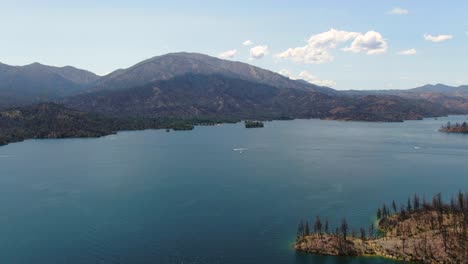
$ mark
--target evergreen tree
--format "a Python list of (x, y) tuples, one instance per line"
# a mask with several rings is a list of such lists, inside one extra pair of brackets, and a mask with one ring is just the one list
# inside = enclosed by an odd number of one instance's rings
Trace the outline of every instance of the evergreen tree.
[(327, 233), (328, 235), (329, 231), (329, 222), (328, 218), (326, 218), (325, 225), (325, 233)]
[(348, 232), (348, 224), (345, 218), (342, 219), (341, 227), (341, 231), (343, 235), (344, 241), (346, 241)]
[(318, 232), (321, 236), (322, 230), (322, 224), (319, 216), (317, 216), (316, 219), (314, 226), (315, 232)]
[(413, 208), (416, 212), (417, 211), (420, 209), (420, 204), (419, 197), (415, 192), (413, 199)]
[(365, 241), (366, 239), (366, 234), (364, 228), (360, 228), (360, 236), (361, 240)]

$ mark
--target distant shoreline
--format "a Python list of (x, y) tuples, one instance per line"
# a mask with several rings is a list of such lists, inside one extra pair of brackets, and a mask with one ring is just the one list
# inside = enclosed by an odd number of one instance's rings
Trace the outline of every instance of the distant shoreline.
[[(121, 131), (136, 131), (150, 129), (162, 129), (178, 131), (187, 131), (192, 130), (197, 126), (210, 126), (220, 124), (238, 123), (248, 119), (227, 118), (221, 119), (208, 118), (190, 119), (179, 119), (163, 118), (156, 120), (150, 119), (126, 118), (116, 118), (106, 117), (90, 113), (82, 112), (64, 107), (63, 105), (51, 103), (42, 104), (18, 108), (14, 108), (10, 110), (0, 111), (0, 125), (5, 124), (0, 131), (0, 147), (13, 143), (17, 143), (31, 139), (50, 139), (73, 138), (97, 138), (110, 135), (115, 134)], [(355, 119), (325, 118), (308, 118), (276, 117), (274, 118), (260, 118), (256, 119), (259, 125), (266, 121), (303, 120), (343, 121), (348, 122), (381, 123), (395, 123), (407, 121), (416, 121), (423, 120), (423, 118), (404, 120), (379, 121)]]

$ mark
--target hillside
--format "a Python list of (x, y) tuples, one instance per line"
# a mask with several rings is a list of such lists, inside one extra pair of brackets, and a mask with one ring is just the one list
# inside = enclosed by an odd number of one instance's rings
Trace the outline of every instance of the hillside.
[(394, 259), (419, 263), (464, 263), (468, 256), (468, 194), (459, 192), (456, 198), (452, 198), (450, 204), (442, 202), (441, 194), (434, 196), (431, 203), (421, 200), (417, 194), (413, 199), (409, 199), (406, 205), (402, 204), (399, 211), (394, 201), (391, 209), (385, 205), (377, 210), (377, 228), (372, 224), (367, 228), (353, 229), (348, 226), (346, 219), (342, 220), (341, 224), (334, 230), (329, 231), (329, 223), (321, 223), (320, 217), (316, 218), (312, 232), (308, 222), (301, 222), (298, 229), (297, 239), (295, 245), (296, 250), (317, 254), (339, 256), (364, 256), (375, 255)]
[(193, 122), (189, 121), (181, 122), (177, 120), (165, 119), (156, 120), (144, 119), (122, 119), (110, 118), (69, 109), (54, 103), (43, 103), (36, 105), (13, 108), (8, 110), (0, 111), (0, 146), (10, 143), (22, 141), (28, 139), (65, 138), (98, 137), (115, 133), (121, 130), (137, 130), (153, 128), (155, 129), (162, 128), (178, 130), (188, 130), (193, 129)]
[(180, 52), (157, 56), (141, 62), (127, 69), (117, 70), (105, 76), (100, 77), (90, 72), (72, 67), (53, 67), (36, 63), (24, 66), (10, 66), (0, 63), (0, 109), (4, 109), (42, 102), (51, 102), (64, 103), (68, 107), (84, 112), (95, 113), (114, 118), (155, 118), (229, 120), (250, 119), (307, 118), (372, 121), (399, 121), (451, 114), (468, 113), (468, 87), (451, 87), (442, 85), (426, 86), (410, 90), (356, 91), (337, 91), (330, 88), (317, 86), (301, 80), (293, 80), (276, 73), (244, 63), (220, 59), (202, 54)]
[(162, 80), (167, 80), (179, 76), (187, 74), (217, 75), (249, 81), (281, 88), (291, 88), (309, 91), (314, 91), (329, 94), (336, 94), (336, 91), (330, 88), (317, 86), (306, 82), (292, 80), (277, 73), (256, 67), (245, 63), (225, 60), (198, 53), (193, 53), (182, 52), (178, 53), (172, 53), (151, 58), (141, 62), (127, 69), (120, 69), (100, 79), (90, 91), (111, 90), (115, 90), (142, 86), (155, 81)]
[(353, 90), (341, 92), (345, 95), (357, 96), (376, 95), (374, 96), (389, 95), (398, 96), (403, 98), (424, 100), (436, 104), (438, 104), (446, 108), (453, 114), (463, 114), (468, 113), (468, 86), (460, 86), (456, 87), (440, 84), (434, 85), (425, 85), (420, 87), (404, 90), (379, 90), (359, 91)]
[(0, 108), (2, 108), (31, 103), (48, 101), (78, 93), (86, 87), (97, 80), (99, 77), (93, 73), (68, 66), (66, 67), (58, 67), (48, 66), (37, 63), (24, 66), (11, 66), (0, 63)]
[(188, 74), (168, 80), (155, 82), (139, 87), (114, 91), (108, 90), (89, 93), (67, 98), (64, 102), (67, 107), (114, 117), (132, 117), (155, 118), (167, 117), (185, 119), (199, 118), (218, 119), (264, 119), (293, 118), (312, 118), (371, 121), (401, 121), (407, 119), (419, 119), (424, 117), (442, 115), (448, 113), (445, 108), (425, 101), (405, 99), (393, 96), (373, 96), (358, 98), (341, 97), (310, 91), (277, 87), (220, 75), (202, 75)]

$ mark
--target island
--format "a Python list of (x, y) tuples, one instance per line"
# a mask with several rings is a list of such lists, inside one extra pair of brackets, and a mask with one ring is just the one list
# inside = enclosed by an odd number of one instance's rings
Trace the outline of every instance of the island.
[(385, 204), (377, 210), (377, 219), (376, 224), (372, 224), (367, 228), (361, 228), (357, 231), (349, 227), (348, 222), (344, 218), (340, 225), (334, 230), (329, 226), (328, 219), (322, 225), (322, 220), (317, 216), (311, 228), (308, 221), (301, 221), (298, 228), (296, 241), (294, 246), (296, 250), (316, 254), (339, 256), (378, 256), (419, 263), (464, 263), (468, 258), (468, 193), (459, 192), (456, 198), (452, 198), (449, 203), (443, 203), (441, 193), (435, 195), (430, 203), (416, 195), (398, 208), (394, 200), (390, 207)]
[(449, 122), (447, 124), (442, 126), (440, 129), (440, 131), (450, 133), (461, 133), (468, 134), (468, 124), (467, 122), (451, 124), (453, 123)]
[(263, 122), (259, 121), (245, 121), (245, 128), (263, 128), (264, 126)]

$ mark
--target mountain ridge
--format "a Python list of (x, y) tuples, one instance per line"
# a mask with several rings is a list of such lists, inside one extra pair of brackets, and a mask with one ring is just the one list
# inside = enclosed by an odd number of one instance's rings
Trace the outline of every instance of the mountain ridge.
[(336, 90), (326, 87), (319, 86), (290, 79), (277, 73), (245, 63), (236, 61), (225, 60), (199, 53), (179, 52), (175, 52), (153, 57), (138, 63), (126, 69), (119, 69), (107, 75), (102, 77), (90, 91), (116, 89), (124, 89), (143, 85), (147, 83), (162, 80), (167, 80), (177, 76), (189, 73), (200, 74), (222, 74), (231, 77), (235, 77), (250, 81), (255, 81), (265, 84), (274, 85), (283, 88), (291, 88), (314, 91), (329, 94), (337, 94)]
[(93, 73), (70, 66), (60, 67), (49, 66), (38, 63), (34, 63), (22, 66), (12, 66), (0, 63), (0, 106), (4, 107), (34, 103), (48, 101), (62, 97), (64, 97), (81, 92), (88, 85), (100, 78)]

